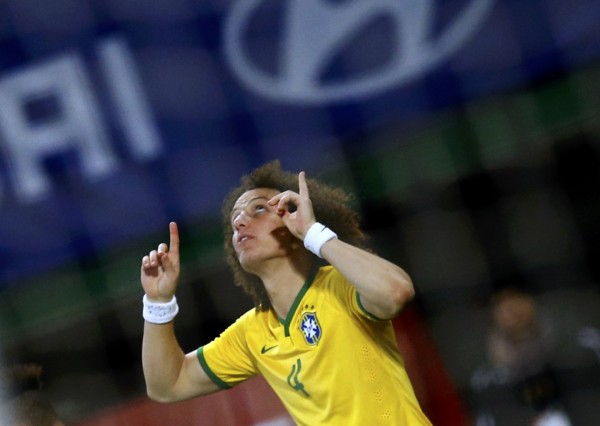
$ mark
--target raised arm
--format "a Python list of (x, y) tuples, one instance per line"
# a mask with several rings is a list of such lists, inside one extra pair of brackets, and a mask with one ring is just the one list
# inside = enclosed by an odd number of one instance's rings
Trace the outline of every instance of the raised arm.
[[(194, 351), (185, 355), (176, 338), (173, 321), (162, 324), (153, 323), (146, 320), (144, 326), (144, 333), (142, 347), (142, 361), (148, 396), (154, 400), (162, 402), (174, 402), (213, 392), (219, 389), (210, 379), (201, 367)], [(141, 281), (146, 297), (146, 301), (150, 304), (166, 304), (173, 301), (180, 273), (179, 244), (179, 235), (176, 223), (171, 222), (169, 226), (170, 236), (169, 246), (163, 242), (142, 259), (141, 270)]]
[[(414, 296), (414, 287), (408, 274), (400, 267), (378, 256), (333, 237), (321, 246), (319, 255), (325, 259), (339, 271), (358, 291), (362, 305), (371, 314), (382, 319), (390, 319), (398, 315), (402, 309)], [(272, 205), (277, 204), (278, 210), (290, 232), (300, 239), (304, 241), (307, 233), (311, 226), (316, 223), (304, 172), (299, 173), (299, 194), (292, 191), (285, 191), (269, 200)], [(298, 207), (294, 212), (290, 212), (286, 207), (290, 202)]]
[(415, 293), (412, 281), (407, 273), (400, 267), (380, 257), (351, 245), (336, 238), (328, 241), (321, 247), (321, 256), (338, 269), (343, 276), (355, 287), (360, 295), (361, 304), (368, 312), (381, 319), (390, 319), (398, 315), (405, 305), (413, 299)]

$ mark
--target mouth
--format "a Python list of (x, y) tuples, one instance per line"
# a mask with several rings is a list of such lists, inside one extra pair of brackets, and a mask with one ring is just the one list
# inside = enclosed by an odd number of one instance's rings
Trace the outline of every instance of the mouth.
[(239, 237), (238, 235), (237, 241), (236, 241), (238, 245), (242, 244), (248, 240), (250, 240), (252, 237), (248, 235), (240, 235)]

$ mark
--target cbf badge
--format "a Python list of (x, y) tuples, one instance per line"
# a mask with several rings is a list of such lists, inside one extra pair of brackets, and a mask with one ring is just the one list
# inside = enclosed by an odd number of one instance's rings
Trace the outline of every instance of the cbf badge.
[(316, 345), (320, 339), (322, 331), (315, 312), (307, 312), (302, 315), (300, 323), (300, 328), (306, 341), (310, 345)]

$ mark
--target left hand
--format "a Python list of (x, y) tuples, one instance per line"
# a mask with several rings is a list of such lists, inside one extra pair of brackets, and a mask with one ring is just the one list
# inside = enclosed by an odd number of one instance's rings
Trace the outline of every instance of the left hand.
[[(299, 193), (288, 190), (278, 194), (271, 199), (268, 203), (277, 206), (277, 213), (282, 219), (284, 223), (291, 233), (298, 238), (303, 241), (307, 231), (316, 221), (306, 182), (305, 172), (301, 171), (298, 178), (299, 184)], [(290, 212), (289, 207), (289, 203), (296, 206), (295, 211)]]

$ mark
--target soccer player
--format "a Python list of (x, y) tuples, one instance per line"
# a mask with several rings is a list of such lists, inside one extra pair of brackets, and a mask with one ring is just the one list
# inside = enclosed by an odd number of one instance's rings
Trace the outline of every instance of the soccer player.
[(173, 320), (178, 311), (175, 293), (180, 270), (178, 229), (175, 223), (170, 224), (170, 245), (162, 243), (141, 260), (141, 281), (145, 292), (143, 313), (145, 320), (142, 357), (148, 396), (156, 401), (174, 402), (229, 388), (256, 375), (263, 375), (298, 425), (430, 425), (416, 398), (398, 349), (391, 321), (414, 296), (413, 284), (404, 270), (366, 249), (366, 237), (359, 227), (358, 216), (348, 205), (349, 196), (342, 190), (305, 177), (305, 173), (293, 174), (282, 170), (278, 161), (273, 161), (243, 177), (240, 186), (232, 191), (223, 203), (226, 253), (236, 281), (253, 299), (256, 306), (243, 315), (214, 340), (187, 354), (183, 352), (175, 336)]

